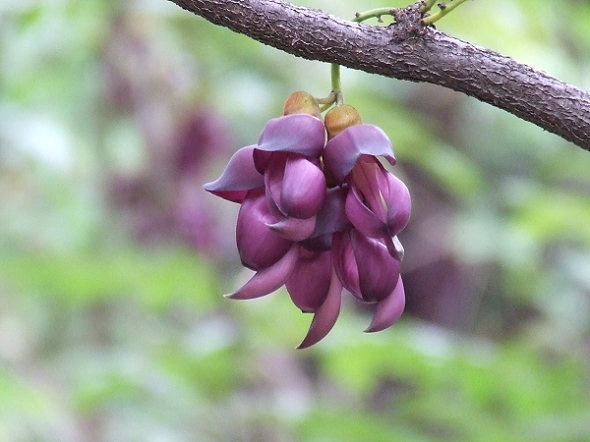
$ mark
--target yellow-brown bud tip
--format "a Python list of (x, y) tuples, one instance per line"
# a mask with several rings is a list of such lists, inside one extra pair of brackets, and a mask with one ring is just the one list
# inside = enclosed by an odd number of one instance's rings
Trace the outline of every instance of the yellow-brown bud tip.
[(330, 110), (325, 116), (324, 121), (328, 134), (328, 138), (331, 139), (340, 133), (345, 129), (351, 126), (362, 124), (360, 116), (357, 110), (353, 107), (346, 104), (338, 105)]
[(312, 115), (318, 118), (321, 118), (320, 108), (317, 99), (307, 92), (303, 91), (297, 91), (289, 95), (284, 105), (283, 115), (298, 114), (304, 113)]

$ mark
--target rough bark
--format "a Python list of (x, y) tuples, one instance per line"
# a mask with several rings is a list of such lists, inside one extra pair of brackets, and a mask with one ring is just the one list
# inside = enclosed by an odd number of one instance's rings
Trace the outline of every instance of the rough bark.
[(436, 84), (464, 93), (509, 112), (590, 151), (590, 94), (503, 55), (472, 44), (420, 24), (420, 14), (416, 5), (397, 11), (395, 24), (386, 27), (365, 25), (339, 19), (317, 10), (296, 6), (281, 0), (170, 0), (181, 7), (210, 21), (296, 56), (330, 63), (398, 79)]

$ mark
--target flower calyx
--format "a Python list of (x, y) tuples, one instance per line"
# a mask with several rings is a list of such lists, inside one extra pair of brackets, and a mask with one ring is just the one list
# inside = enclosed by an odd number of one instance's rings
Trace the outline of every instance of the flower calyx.
[(326, 128), (328, 136), (328, 139), (332, 139), (344, 130), (349, 127), (362, 124), (362, 121), (359, 113), (354, 107), (347, 104), (341, 104), (335, 106), (326, 113), (324, 120), (324, 124)]
[(318, 101), (312, 94), (304, 91), (296, 91), (291, 93), (284, 104), (283, 115), (300, 114), (298, 113), (308, 114), (321, 119), (321, 113)]

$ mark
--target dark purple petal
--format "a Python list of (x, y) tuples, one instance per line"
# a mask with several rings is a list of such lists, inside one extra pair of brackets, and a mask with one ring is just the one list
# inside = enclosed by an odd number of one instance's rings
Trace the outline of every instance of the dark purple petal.
[(388, 328), (400, 318), (405, 306), (405, 295), (401, 274), (398, 278), (397, 284), (391, 294), (377, 303), (376, 309), (371, 323), (365, 332), (377, 332)]
[(388, 194), (385, 198), (387, 207), (387, 222), (389, 233), (392, 236), (396, 235), (405, 228), (409, 221), (411, 213), (411, 200), (409, 192), (404, 183), (392, 174), (387, 174), (388, 186)]
[(327, 335), (334, 325), (339, 315), (341, 303), (341, 298), (342, 286), (335, 272), (332, 269), (330, 281), (330, 286), (325, 300), (321, 306), (317, 309), (307, 334), (303, 340), (297, 348), (302, 349), (309, 347), (317, 343)]
[[(283, 176), (284, 176), (287, 154), (278, 153), (272, 156), (272, 160), (269, 162), (264, 171), (264, 183), (266, 190), (267, 196), (272, 200), (274, 205), (278, 207), (280, 202), (283, 183)], [(283, 212), (285, 217), (287, 214)]]
[(203, 185), (204, 189), (218, 196), (231, 201), (241, 203), (246, 196), (248, 190), (257, 188), (264, 185), (263, 177), (256, 169), (254, 165), (253, 156), (254, 146), (246, 146), (235, 153), (230, 159), (225, 169), (222, 174), (217, 180)]
[(332, 234), (337, 231), (343, 231), (350, 227), (350, 223), (345, 215), (344, 204), (348, 189), (345, 185), (344, 187), (335, 187), (327, 190), (325, 202), (318, 214), (315, 229), (309, 239), (302, 242), (301, 245), (307, 249), (313, 251), (323, 251), (330, 250), (332, 246)]
[(316, 217), (306, 218), (308, 219), (288, 218), (284, 218), (273, 224), (267, 224), (268, 227), (276, 233), (287, 240), (296, 242), (305, 240), (311, 236), (315, 228), (316, 221)]
[(350, 238), (350, 231), (344, 232), (336, 232), (333, 236), (332, 258), (335, 271), (340, 281), (345, 288), (357, 297), (362, 300), (359, 278), (358, 268), (356, 262)]
[(231, 299), (237, 299), (242, 300), (258, 298), (269, 294), (279, 289), (286, 281), (293, 270), (297, 261), (299, 247), (294, 243), (284, 256), (271, 266), (258, 271), (253, 276), (246, 284), (233, 294), (225, 295)]
[(276, 234), (267, 226), (277, 223), (280, 215), (271, 212), (264, 193), (264, 189), (257, 189), (249, 192), (240, 209), (237, 220), (236, 233), (237, 246), (243, 265), (253, 270), (259, 270), (270, 266), (280, 259), (290, 247), (292, 242)]
[(346, 205), (346, 214), (353, 225), (362, 233), (373, 238), (382, 238), (389, 246), (392, 237), (398, 234), (407, 224), (410, 218), (411, 206), (410, 196), (407, 188), (403, 182), (389, 172), (376, 160), (370, 161), (360, 160), (353, 170), (350, 181), (351, 190), (347, 196)]
[(362, 155), (352, 171), (351, 176), (350, 185), (358, 190), (365, 204), (382, 220), (386, 220), (386, 208), (384, 195), (388, 195), (388, 184), (387, 175), (391, 175), (374, 156)]
[(353, 228), (350, 232), (351, 242), (355, 257), (358, 270), (359, 278), (360, 293), (363, 299), (367, 301), (380, 301), (390, 294), (394, 289), (398, 279), (400, 270), (400, 261), (392, 257), (384, 244), (380, 241), (367, 237)]
[(383, 219), (381, 219), (363, 203), (357, 189), (354, 186), (348, 193), (345, 204), (345, 210), (347, 217), (355, 228), (365, 235), (374, 238), (379, 238), (387, 235), (387, 227)]
[(292, 114), (273, 119), (268, 122), (262, 132), (259, 139), (257, 148), (264, 151), (275, 152), (280, 151), (298, 153), (310, 157), (318, 157), (321, 155), (325, 140), (325, 130), (323, 122), (320, 119), (307, 114)]
[(331, 272), (331, 260), (329, 252), (310, 252), (300, 247), (299, 257), (295, 267), (285, 285), (294, 304), (304, 312), (315, 312), (325, 301), (330, 286)]
[(391, 143), (388, 137), (381, 129), (376, 126), (364, 124), (349, 127), (329, 141), (325, 146), (323, 156), (326, 168), (330, 176), (340, 182), (351, 172), (361, 155), (384, 156), (391, 165), (395, 164)]
[(289, 216), (300, 218), (308, 218), (317, 214), (324, 202), (326, 195), (326, 182), (325, 177), (321, 169), (305, 158), (293, 155), (289, 155), (286, 164), (282, 184), (282, 189), (279, 206), (280, 210)]
[(344, 287), (361, 300), (371, 302), (378, 301), (386, 297), (394, 288), (399, 275), (400, 262), (389, 254), (387, 247), (380, 241), (366, 237), (355, 229), (346, 232), (334, 234), (333, 245), (333, 257), (334, 267), (338, 276)]

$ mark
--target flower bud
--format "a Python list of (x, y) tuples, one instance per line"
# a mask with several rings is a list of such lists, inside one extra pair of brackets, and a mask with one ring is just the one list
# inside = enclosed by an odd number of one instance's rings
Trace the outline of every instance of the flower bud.
[(317, 99), (307, 92), (303, 91), (296, 91), (289, 95), (289, 96), (285, 102), (284, 107), (283, 115), (298, 114), (309, 114), (318, 118), (321, 118), (320, 108)]
[(324, 123), (328, 133), (328, 138), (330, 139), (334, 137), (350, 126), (359, 125), (363, 123), (357, 110), (353, 107), (346, 104), (338, 105), (330, 110), (325, 116)]

